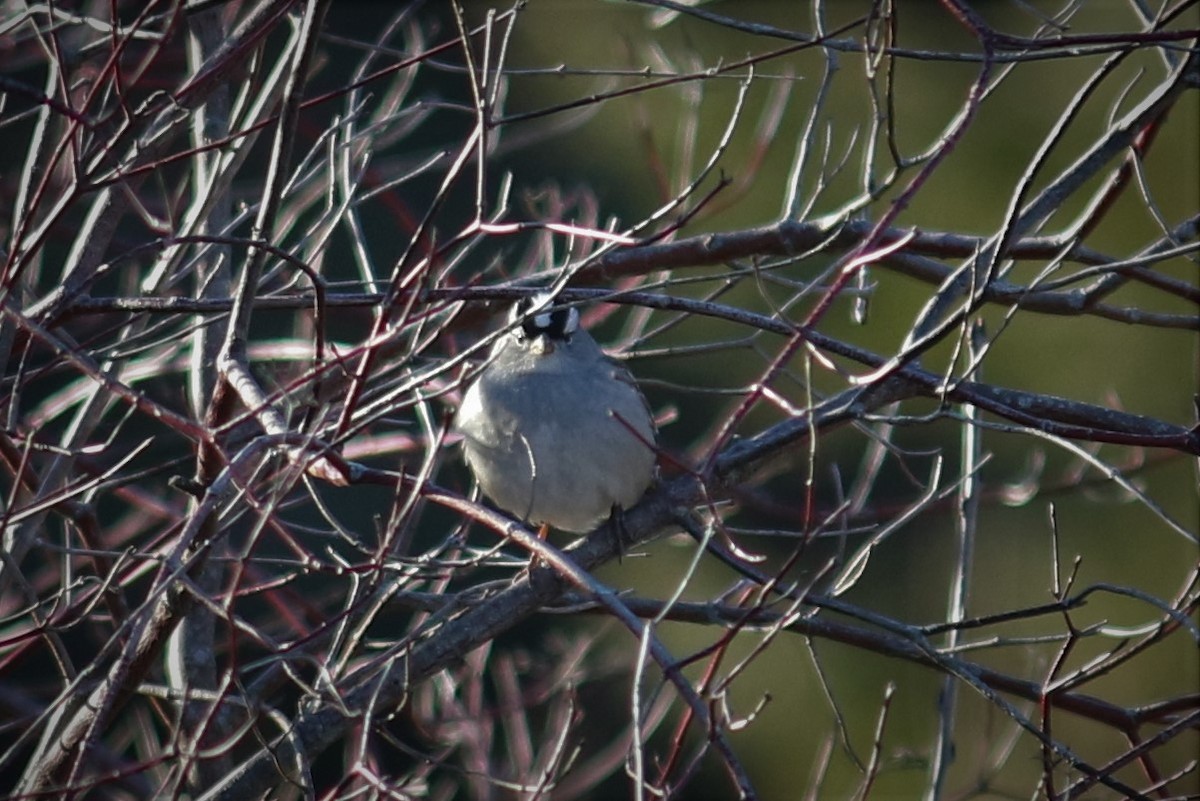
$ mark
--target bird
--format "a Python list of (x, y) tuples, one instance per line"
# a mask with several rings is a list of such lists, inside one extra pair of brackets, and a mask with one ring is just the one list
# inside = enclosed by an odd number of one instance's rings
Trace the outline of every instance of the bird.
[(586, 533), (611, 516), (634, 505), (655, 480), (656, 433), (652, 412), (629, 370), (606, 354), (581, 324), (577, 307), (558, 304), (554, 293), (542, 292), (521, 298), (511, 309), (506, 328), (492, 347), (486, 361), (465, 392), (453, 424), (461, 435), (465, 460), (482, 491), (499, 508), (526, 522), (541, 527), (543, 537), (547, 527), (570, 533)]

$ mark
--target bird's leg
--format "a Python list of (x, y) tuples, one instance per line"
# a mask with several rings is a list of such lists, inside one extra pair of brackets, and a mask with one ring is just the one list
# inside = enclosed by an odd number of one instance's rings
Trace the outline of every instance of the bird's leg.
[(620, 505), (614, 503), (611, 508), (609, 520), (612, 527), (611, 529), (616, 541), (618, 562), (621, 562), (625, 551), (625, 541), (628, 534), (624, 518), (624, 511)]
[[(528, 569), (531, 575), (536, 568), (545, 564), (543, 560), (535, 552), (531, 554)], [(539, 541), (544, 542), (548, 541), (549, 524), (544, 522), (539, 525), (536, 535)]]

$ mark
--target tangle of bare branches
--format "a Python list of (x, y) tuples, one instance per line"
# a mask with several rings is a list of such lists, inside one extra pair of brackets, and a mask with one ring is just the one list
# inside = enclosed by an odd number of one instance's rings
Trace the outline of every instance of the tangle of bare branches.
[[(1200, 682), (1197, 335), (1200, 330), (1200, 3), (985, 4), (635, 2), (342, 4), (319, 0), (154, 3), (3, 4), (0, 20), (0, 211), (0, 412), (0, 792), (11, 798), (1016, 798), (1200, 798)], [(485, 363), (507, 305), (547, 287), (583, 311), (584, 325), (637, 376), (659, 426), (657, 478), (642, 500), (574, 542), (495, 509), (473, 486), (450, 422), (466, 384)]]

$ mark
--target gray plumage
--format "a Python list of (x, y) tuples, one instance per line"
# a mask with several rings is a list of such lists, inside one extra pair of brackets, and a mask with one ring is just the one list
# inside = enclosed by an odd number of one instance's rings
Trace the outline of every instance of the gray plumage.
[(551, 309), (548, 297), (538, 295), (515, 308), (510, 327), (493, 346), (488, 361), (466, 392), (454, 426), (462, 433), (466, 461), (485, 494), (499, 507), (528, 522), (575, 533), (588, 532), (607, 517), (614, 507), (627, 508), (636, 503), (653, 480), (655, 431), (650, 411), (628, 370), (606, 355), (587, 332), (578, 328), (578, 312), (573, 308)]

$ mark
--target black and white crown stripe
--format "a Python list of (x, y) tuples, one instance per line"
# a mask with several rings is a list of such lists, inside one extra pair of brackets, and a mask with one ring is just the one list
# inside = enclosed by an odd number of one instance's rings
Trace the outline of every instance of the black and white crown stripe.
[(563, 341), (568, 340), (579, 328), (579, 310), (572, 306), (568, 307), (552, 308), (556, 297), (549, 293), (539, 293), (520, 299), (512, 308), (509, 318), (510, 325), (520, 325), (516, 330), (517, 336), (526, 339), (532, 339), (543, 334), (550, 339)]

